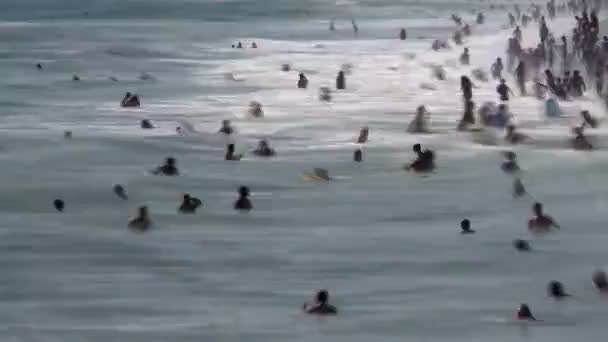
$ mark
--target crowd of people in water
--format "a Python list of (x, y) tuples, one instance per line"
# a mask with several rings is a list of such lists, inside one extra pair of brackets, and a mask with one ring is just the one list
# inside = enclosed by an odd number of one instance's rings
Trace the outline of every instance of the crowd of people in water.
[[(513, 12), (508, 13), (508, 22), (513, 30), (506, 47), (506, 64), (500, 55), (489, 68), (492, 79), (498, 82), (496, 89), (498, 102), (487, 101), (478, 109), (476, 118), (472, 79), (465, 75), (460, 77), (463, 105), (463, 114), (456, 127), (460, 131), (477, 131), (484, 128), (503, 129), (505, 142), (512, 145), (524, 143), (532, 138), (519, 132), (507, 105), (518, 96), (529, 96), (531, 84), (532, 95), (545, 103), (546, 114), (550, 117), (560, 115), (558, 101), (574, 100), (584, 95), (594, 88), (597, 96), (608, 106), (608, 36), (599, 37), (600, 26), (597, 12), (608, 5), (607, 0), (571, 0), (561, 3), (550, 0), (543, 6), (532, 4), (523, 12), (517, 4), (513, 5)], [(435, 152), (418, 144), (413, 144), (414, 159), (401, 166), (402, 171), (427, 173), (436, 169)], [(571, 147), (577, 150), (593, 150), (593, 146), (584, 135), (585, 128), (597, 128), (600, 121), (585, 110), (580, 113), (581, 124), (572, 128)], [(561, 228), (555, 219), (545, 213), (543, 203), (537, 202), (532, 205), (532, 214), (527, 226), (532, 233), (541, 234)], [(521, 197), (526, 195), (516, 154), (511, 151), (504, 151), (504, 161), (500, 167), (504, 173), (513, 176), (513, 197)], [(318, 315), (337, 315), (338, 309), (329, 303), (328, 290), (319, 290), (313, 302), (302, 305), (303, 312)], [(420, 105), (406, 131), (413, 134), (431, 133), (430, 114), (425, 105)], [(569, 40), (567, 36), (556, 37), (549, 28), (548, 22), (562, 15), (574, 14), (576, 23)], [(128, 222), (128, 228), (135, 232), (144, 233), (153, 226), (147, 206), (140, 206), (136, 216)], [(465, 38), (472, 35), (472, 26), (456, 14), (451, 17), (457, 28), (450, 40), (457, 45), (463, 45)], [(239, 186), (233, 208), (244, 213), (253, 210), (250, 189), (246, 186)], [(183, 214), (194, 214), (204, 205), (201, 199), (184, 193), (176, 212)], [(175, 177), (180, 175), (176, 159), (168, 156), (163, 163), (150, 172), (154, 175)], [(359, 146), (353, 153), (353, 162), (363, 162), (362, 146), (369, 140), (370, 127), (362, 127), (355, 141)], [(547, 284), (547, 294), (556, 300), (570, 297), (561, 282), (554, 280)], [(277, 154), (267, 139), (261, 139), (252, 154), (261, 158), (271, 158)], [(603, 270), (597, 270), (592, 275), (592, 282), (598, 290), (608, 294), (608, 276)], [(351, 73), (349, 65), (344, 65), (335, 78), (335, 90), (347, 90), (346, 76)], [(119, 106), (126, 108), (136, 108), (141, 106), (139, 95), (127, 92)], [(539, 42), (527, 42), (523, 40), (522, 27), (527, 28), (532, 25), (538, 25)], [(328, 181), (333, 180), (326, 169), (316, 168), (305, 175), (310, 179)], [(521, 304), (516, 314), (516, 319), (537, 321), (528, 304)], [(264, 113), (261, 102), (250, 102), (248, 113), (252, 118), (264, 118)], [(244, 155), (237, 154), (235, 144), (230, 142), (226, 147), (224, 160), (239, 161)], [(518, 239), (513, 241), (513, 247), (520, 252), (534, 251), (529, 241)], [(218, 133), (229, 136), (237, 132), (229, 120), (223, 120)], [(469, 219), (463, 219), (460, 224), (462, 235), (476, 234)], [(328, 86), (319, 89), (319, 101), (332, 101), (332, 92)], [(120, 199), (129, 200), (127, 189), (118, 183), (112, 190)], [(450, 41), (436, 39), (430, 48), (438, 50), (451, 48)], [(458, 61), (463, 65), (470, 65), (470, 48), (464, 47)], [(309, 82), (307, 76), (299, 72), (296, 88), (307, 89)], [(487, 81), (484, 70), (478, 69), (472, 74), (476, 80)], [(52, 203), (57, 211), (63, 212), (66, 206), (63, 200), (57, 199)], [(508, 73), (515, 79), (517, 94), (511, 89), (505, 78)], [(445, 79), (444, 73), (439, 65), (432, 70), (437, 79)], [(485, 15), (480, 11), (475, 18), (475, 25), (484, 25)], [(154, 129), (151, 120), (144, 119), (140, 123), (142, 129)], [(407, 40), (407, 29), (401, 28), (398, 36), (400, 40)], [(280, 69), (286, 73), (291, 70), (290, 64), (283, 64)], [(359, 27), (352, 19), (353, 32), (358, 33)], [(245, 45), (240, 41), (231, 47), (241, 49)], [(332, 19), (329, 30), (336, 31), (335, 23)], [(250, 48), (258, 48), (257, 42), (251, 42)], [(73, 81), (79, 81), (78, 75), (74, 75)], [(65, 138), (71, 137), (71, 132), (66, 132)], [(36, 64), (39, 70), (43, 69), (42, 64)]]

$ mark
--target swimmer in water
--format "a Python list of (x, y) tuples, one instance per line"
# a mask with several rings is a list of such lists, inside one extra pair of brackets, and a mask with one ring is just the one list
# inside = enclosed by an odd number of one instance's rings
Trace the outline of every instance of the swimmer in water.
[(182, 202), (178, 208), (178, 212), (186, 214), (191, 214), (195, 213), (198, 208), (202, 205), (202, 201), (199, 199), (195, 197), (193, 197), (189, 194), (184, 194), (183, 197)]
[(237, 200), (234, 204), (234, 208), (235, 210), (244, 211), (249, 211), (253, 209), (252, 203), (251, 202), (249, 198), (250, 194), (250, 192), (249, 188), (245, 186), (241, 186), (238, 191), (239, 195), (239, 196)]
[(406, 32), (405, 28), (402, 28), (400, 31), (400, 35), (399, 33), (400, 40), (406, 40), (407, 36), (407, 32)]
[(151, 220), (149, 219), (147, 207), (145, 206), (141, 206), (138, 211), (138, 216), (129, 221), (128, 228), (133, 231), (142, 233), (146, 231), (150, 228), (151, 224)]
[(470, 221), (467, 219), (465, 219), (461, 221), (461, 234), (474, 234), (476, 230), (472, 230), (470, 226)]
[(153, 129), (154, 127), (152, 123), (147, 119), (142, 119), (140, 123), (140, 127), (143, 129)]
[(536, 319), (533, 315), (528, 305), (526, 304), (521, 304), (517, 312), (517, 319), (520, 320), (536, 321)]
[(72, 132), (70, 131), (65, 131), (64, 134), (64, 139), (68, 140), (72, 139)]
[(602, 270), (598, 270), (593, 273), (592, 277), (592, 281), (594, 285), (599, 291), (604, 293), (608, 293), (608, 277), (606, 273)]
[(139, 98), (136, 94), (132, 94), (128, 91), (125, 95), (125, 96), (121, 102), (121, 107), (130, 107), (128, 108), (140, 107), (140, 102)]
[(232, 128), (230, 120), (223, 120), (222, 123), (222, 125), (219, 131), (217, 132), (222, 133), (228, 135), (230, 135), (235, 132), (234, 131), (233, 126)]
[(429, 122), (428, 118), (430, 114), (424, 105), (422, 105), (418, 107), (417, 106), (415, 118), (411, 121), (407, 128), (407, 132), (412, 133), (429, 133), (430, 131), (429, 126)]
[(73, 75), (72, 80), (73, 81), (80, 81), (80, 79), (78, 75)]
[(42, 70), (42, 66), (41, 63), (37, 63), (36, 67), (37, 67), (38, 70)]
[(529, 243), (525, 240), (521, 239), (517, 239), (513, 241), (513, 245), (516, 250), (523, 252), (527, 252), (531, 251), (531, 247)]
[(335, 26), (334, 19), (332, 19), (330, 20), (329, 29), (330, 31), (334, 31), (336, 30)]
[(313, 315), (320, 315), (324, 316), (331, 315), (337, 315), (338, 311), (336, 307), (328, 303), (329, 297), (329, 293), (325, 290), (321, 290), (316, 293), (315, 303), (311, 304), (306, 303), (302, 305), (302, 309), (305, 313)]
[(301, 89), (306, 89), (308, 85), (308, 80), (304, 74), (305, 73), (300, 73), (299, 75), (299, 79), (297, 85), (298, 88)]
[(240, 154), (235, 154), (235, 145), (233, 144), (228, 144), (226, 149), (225, 158), (226, 161), (239, 161), (242, 157), (242, 155)]
[(499, 95), (500, 102), (501, 101), (508, 102), (509, 100), (509, 94), (514, 95), (513, 91), (508, 86), (505, 79), (501, 79), (499, 84), (496, 89), (496, 91)]
[(63, 211), (65, 207), (64, 201), (60, 199), (55, 199), (57, 200), (54, 200), (53, 204), (56, 210), (60, 212), (64, 212)]
[(252, 42), (251, 47), (255, 49), (258, 47), (256, 42), (254, 42), (256, 41)]
[(251, 103), (250, 101), (248, 113), (253, 117), (256, 118), (260, 118), (264, 116), (264, 112), (263, 112), (261, 103), (254, 101), (252, 101)]
[(272, 157), (276, 155), (276, 154), (275, 150), (271, 148), (266, 140), (262, 139), (263, 140), (260, 140), (258, 144), (258, 148), (253, 152), (255, 156), (262, 157)]
[(549, 231), (553, 227), (559, 229), (561, 228), (554, 220), (553, 218), (543, 213), (543, 205), (537, 202), (533, 206), (533, 211), (534, 215), (528, 222), (528, 229), (532, 231), (539, 232), (545, 232)]
[(547, 291), (549, 296), (555, 299), (563, 299), (570, 296), (570, 295), (566, 293), (564, 287), (562, 283), (558, 281), (551, 281), (547, 286)]
[(369, 129), (367, 126), (363, 126), (360, 130), (359, 135), (356, 141), (357, 143), (362, 144), (366, 143), (368, 140), (369, 133)]
[(470, 59), (469, 48), (465, 47), (462, 54), (460, 56), (459, 60), (461, 65), (469, 65), (470, 63)]
[(575, 127), (573, 128), (573, 132), (575, 135), (575, 137), (571, 139), (571, 144), (574, 149), (577, 150), (589, 151), (593, 149), (593, 147), (584, 134), (584, 126), (579, 126), (581, 127)]
[(515, 153), (511, 151), (508, 151), (504, 152), (505, 161), (502, 163), (501, 168), (505, 173), (512, 174), (520, 171), (520, 168), (517, 162)]
[(518, 198), (516, 197), (520, 197), (526, 195), (527, 193), (521, 179), (517, 178), (513, 180), (513, 197)]
[(342, 90), (346, 89), (346, 83), (345, 76), (343, 71), (339, 71), (338, 75), (336, 79), (336, 89), (341, 90)]
[(417, 159), (404, 169), (409, 170), (413, 170), (419, 172), (427, 172), (431, 171), (435, 168), (434, 159), (434, 151), (426, 149), (425, 151), (421, 151), (421, 145), (416, 143), (413, 147), (413, 151), (417, 154)]
[(361, 149), (358, 149), (354, 151), (353, 156), (353, 161), (358, 162), (362, 162), (363, 160), (363, 153)]
[(163, 165), (159, 166), (155, 170), (151, 172), (156, 175), (174, 176), (178, 176), (179, 172), (176, 166), (176, 162), (175, 158), (171, 157), (168, 157)]
[(321, 87), (319, 90), (319, 100), (322, 101), (327, 102), (331, 101), (332, 97), (331, 96), (331, 91), (329, 87)]
[(516, 131), (516, 129), (515, 125), (509, 124), (508, 126), (507, 124), (506, 132), (505, 141), (511, 144), (518, 144), (528, 139), (528, 137), (527, 136)]
[(125, 188), (121, 185), (119, 184), (117, 184), (113, 186), (113, 192), (120, 198), (124, 200), (127, 200), (128, 198)]

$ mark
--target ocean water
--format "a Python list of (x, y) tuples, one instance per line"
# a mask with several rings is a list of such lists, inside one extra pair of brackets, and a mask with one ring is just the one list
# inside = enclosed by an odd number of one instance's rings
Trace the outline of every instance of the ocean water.
[[(582, 108), (601, 118), (605, 113), (592, 92), (576, 102), (561, 103), (565, 117), (550, 121), (542, 116), (542, 101), (517, 95), (509, 105), (523, 131), (534, 141), (516, 148), (529, 196), (515, 200), (510, 193), (512, 179), (500, 172), (501, 153), (510, 147), (454, 131), (462, 109), (458, 78), (476, 67), (486, 68), (504, 52), (509, 34), (505, 9), (489, 10), (489, 2), (437, 0), (428, 1), (370, 0), (125, 0), (121, 1), (25, 0), (4, 4), (0, 16), (0, 210), (0, 329), (3, 341), (147, 341), (550, 341), (595, 340), (605, 334), (608, 299), (597, 295), (590, 282), (591, 271), (608, 266), (606, 247), (608, 131), (602, 127), (589, 133), (599, 150), (588, 153), (571, 151), (566, 142)], [(465, 44), (471, 49), (471, 67), (458, 66), (459, 48), (435, 53), (430, 48), (432, 39), (449, 37), (454, 27), (448, 16), (456, 12), (472, 23), (475, 8), (483, 8), (488, 20)], [(400, 172), (400, 165), (412, 159), (411, 145), (418, 142), (436, 151), (438, 169), (428, 177)], [(341, 314), (328, 320), (302, 316), (299, 307), (319, 289), (328, 289)], [(525, 227), (532, 203), (538, 199), (563, 228), (547, 236), (531, 236)], [(245, 157), (240, 163), (223, 161), (225, 138), (216, 134), (223, 119), (232, 120), (239, 133), (232, 139)], [(434, 134), (414, 135), (404, 132), (418, 105), (423, 104), (431, 111)], [(332, 103), (318, 102), (318, 87), (331, 86), (342, 64), (352, 64), (347, 90), (335, 92)], [(145, 234), (135, 234), (125, 227), (139, 205), (148, 205), (155, 228)], [(231, 208), (239, 185), (250, 186), (255, 211), (237, 215)], [(174, 178), (154, 176), (147, 172), (169, 156), (176, 156), (182, 175)], [(195, 216), (177, 215), (176, 210), (185, 191), (205, 202)], [(370, 141), (363, 147), (365, 162), (353, 164), (354, 138), (361, 126), (370, 126)], [(554, 303), (544, 294), (547, 282), (561, 279), (573, 298)], [(543, 323), (524, 325), (512, 321), (519, 303), (528, 303)], [(250, 153), (259, 138), (267, 138), (279, 154), (272, 160), (256, 159)], [(497, 100), (494, 82), (475, 82), (474, 98), (477, 103)], [(336, 180), (325, 183), (303, 181), (301, 173), (316, 167), (327, 168)], [(141, 109), (122, 109), (117, 105), (127, 90), (141, 95)], [(516, 238), (532, 239), (534, 253), (518, 254), (510, 244)], [(246, 116), (249, 101), (261, 101), (266, 117), (254, 120)], [(573, 20), (563, 17), (548, 24), (555, 33), (567, 33)], [(445, 65), (447, 81), (432, 80), (429, 64)], [(476, 235), (460, 236), (459, 221), (469, 217)], [(122, 202), (111, 191), (116, 182), (126, 186), (130, 199)], [(296, 89), (297, 72), (305, 71), (310, 82), (308, 90)], [(259, 49), (231, 49), (237, 40), (257, 42)], [(526, 45), (536, 42), (537, 28), (533, 25), (523, 33)], [(157, 129), (143, 131), (138, 127), (142, 118), (152, 119)], [(66, 201), (65, 213), (57, 213), (51, 205), (56, 197)], [(400, 27), (406, 27), (410, 38), (405, 43), (397, 39)], [(350, 18), (357, 19), (359, 34), (352, 34)], [(337, 32), (327, 30), (330, 18), (335, 18)], [(432, 83), (436, 90), (421, 90), (422, 82)], [(71, 140), (62, 139), (65, 130), (74, 132)], [(279, 70), (287, 62), (293, 67), (289, 73)], [(176, 135), (176, 126), (184, 127), (185, 136)], [(81, 82), (71, 82), (72, 74), (79, 74)], [(230, 72), (238, 82), (224, 78)], [(140, 80), (142, 72), (153, 78)]]

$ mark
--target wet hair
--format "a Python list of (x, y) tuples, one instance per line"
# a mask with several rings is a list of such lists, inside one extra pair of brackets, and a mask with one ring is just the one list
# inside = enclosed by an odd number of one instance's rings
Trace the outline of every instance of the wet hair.
[(319, 290), (317, 293), (316, 298), (317, 302), (318, 302), (322, 304), (326, 304), (328, 302), (329, 296), (328, 291), (326, 290)]
[(248, 187), (246, 186), (240, 186), (238, 190), (240, 196), (243, 197), (248, 197), (250, 195), (250, 191)]
[(461, 222), (461, 227), (463, 231), (467, 231), (470, 230), (470, 221), (467, 219), (463, 219)]

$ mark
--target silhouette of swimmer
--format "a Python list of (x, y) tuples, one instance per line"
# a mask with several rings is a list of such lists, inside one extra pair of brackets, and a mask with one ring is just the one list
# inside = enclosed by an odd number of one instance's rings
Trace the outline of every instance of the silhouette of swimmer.
[(302, 305), (302, 309), (305, 313), (313, 315), (320, 315), (324, 316), (331, 315), (337, 315), (338, 311), (336, 307), (328, 303), (329, 297), (329, 293), (325, 290), (321, 290), (317, 292), (315, 298), (315, 302), (311, 304), (306, 303)]
[(239, 161), (242, 157), (242, 155), (240, 154), (235, 154), (235, 145), (233, 144), (228, 144), (226, 149), (225, 156), (225, 160), (228, 161)]
[(406, 40), (407, 36), (407, 32), (406, 32), (405, 28), (402, 28), (400, 31), (400, 32), (399, 36), (400, 40)]
[(513, 196), (517, 198), (527, 194), (527, 193), (523, 184), (519, 178), (515, 178), (513, 182)]
[(588, 110), (584, 110), (580, 113), (583, 120), (583, 125), (587, 125), (591, 127), (592, 128), (597, 128), (598, 124), (598, 121), (594, 118), (593, 118)]
[(248, 112), (251, 116), (256, 118), (260, 118), (264, 116), (264, 112), (263, 112), (261, 103), (255, 101), (251, 101), (249, 105), (249, 109)]
[(570, 295), (566, 293), (564, 287), (562, 283), (558, 281), (552, 281), (548, 283), (547, 287), (547, 291), (549, 296), (555, 299), (562, 299), (570, 296)]
[(575, 136), (575, 137), (571, 139), (571, 144), (574, 149), (577, 150), (589, 151), (593, 149), (592, 145), (584, 134), (584, 126), (579, 126), (581, 127), (574, 127), (572, 130)]
[(511, 125), (507, 125), (505, 139), (505, 141), (511, 144), (517, 144), (522, 142), (528, 139), (528, 137), (527, 136), (516, 131), (516, 127), (514, 125), (510, 124)]
[(560, 227), (554, 220), (553, 218), (543, 213), (543, 205), (537, 201), (533, 206), (533, 211), (534, 215), (528, 222), (528, 226), (529, 230), (539, 232), (545, 232), (553, 227), (559, 229)]
[(42, 66), (41, 63), (37, 63), (36, 66), (38, 70), (42, 70)]
[(56, 210), (60, 212), (64, 212), (63, 211), (65, 207), (64, 201), (60, 199), (55, 199), (53, 202), (53, 204)]
[(299, 75), (299, 79), (297, 85), (298, 88), (301, 89), (306, 89), (308, 85), (308, 80), (304, 74), (305, 73), (300, 73)]
[(72, 80), (73, 81), (80, 81), (80, 79), (78, 75), (73, 75)]
[(469, 220), (467, 219), (465, 219), (461, 221), (461, 234), (473, 234), (477, 231), (471, 229), (471, 225)]
[(182, 202), (178, 208), (178, 212), (186, 214), (191, 214), (195, 213), (198, 208), (202, 205), (202, 201), (199, 199), (195, 197), (193, 197), (189, 194), (184, 194), (183, 197)]
[(281, 67), (281, 71), (285, 72), (289, 72), (291, 69), (291, 68), (289, 64), (282, 64)]
[(234, 208), (235, 210), (244, 211), (249, 211), (253, 209), (252, 203), (251, 202), (249, 198), (250, 194), (250, 192), (249, 188), (245, 186), (241, 186), (238, 190), (239, 196), (237, 200), (234, 204)]
[(234, 131), (233, 126), (232, 128), (230, 120), (223, 120), (222, 122), (222, 126), (218, 132), (221, 133), (228, 135), (230, 135), (235, 132)]
[(412, 170), (418, 172), (426, 172), (431, 171), (435, 168), (434, 159), (434, 151), (427, 149), (423, 152), (420, 144), (415, 144), (412, 149), (417, 155), (417, 159), (408, 166), (407, 165), (406, 170)]
[(332, 97), (331, 96), (331, 90), (328, 88), (330, 87), (321, 87), (319, 90), (319, 99), (322, 101), (327, 102), (331, 101)]
[(536, 321), (536, 319), (533, 315), (528, 305), (526, 304), (521, 304), (517, 312), (517, 319), (520, 320)]
[(163, 165), (159, 166), (155, 170), (151, 172), (156, 175), (174, 176), (178, 176), (179, 172), (176, 166), (176, 162), (175, 158), (171, 157), (168, 157)]
[(153, 129), (155, 128), (153, 124), (147, 119), (142, 119), (140, 123), (140, 127), (143, 129)]
[(469, 48), (467, 48), (465, 47), (462, 54), (460, 56), (459, 60), (461, 65), (469, 65), (470, 63), (470, 59)]
[(367, 142), (368, 141), (369, 133), (369, 128), (366, 126), (365, 126), (360, 129), (359, 135), (356, 141), (357, 143), (362, 144)]
[(243, 47), (242, 41), (241, 43), (240, 40), (237, 44), (237, 48), (242, 49)]
[(258, 148), (253, 152), (255, 156), (262, 157), (272, 157), (276, 155), (276, 154), (275, 150), (270, 147), (267, 141), (263, 139), (264, 140), (260, 140), (258, 144)]
[(595, 287), (601, 292), (608, 293), (608, 277), (606, 273), (602, 270), (596, 270), (592, 275), (592, 281)]
[(127, 200), (128, 198), (126, 191), (122, 185), (118, 184), (117, 184), (113, 186), (113, 192), (120, 198), (124, 200)]
[(128, 228), (133, 231), (142, 233), (148, 230), (151, 225), (151, 221), (149, 217), (147, 207), (142, 205), (138, 210), (138, 216), (130, 220), (128, 224)]
[(507, 151), (505, 152), (504, 153), (505, 161), (502, 163), (501, 168), (504, 172), (510, 174), (515, 173), (520, 171), (520, 168), (517, 162), (515, 153), (511, 151)]
[(254, 49), (258, 47), (256, 42), (254, 42), (256, 41), (252, 42), (251, 47), (254, 48)]
[(121, 102), (121, 107), (128, 108), (140, 107), (140, 102), (139, 98), (136, 94), (132, 94), (128, 91), (125, 95), (125, 96)]
[(499, 84), (496, 89), (496, 91), (499, 95), (500, 102), (501, 101), (509, 101), (509, 94), (514, 95), (512, 91), (508, 86), (505, 79), (501, 79)]
[(64, 139), (68, 140), (72, 139), (72, 131), (67, 130), (69, 131), (64, 131)]
[(407, 132), (412, 133), (429, 133), (430, 131), (429, 126), (429, 122), (428, 118), (430, 114), (424, 105), (422, 105), (417, 107), (415, 116), (408, 126)]
[(521, 239), (517, 239), (513, 241), (513, 245), (515, 249), (519, 251), (526, 252), (531, 251), (531, 247), (529, 243), (525, 240)]
[(353, 160), (356, 162), (362, 162), (363, 160), (363, 154), (361, 149), (358, 149), (354, 151), (353, 156)]
[(347, 89), (346, 88), (346, 83), (345, 76), (343, 71), (339, 71), (339, 72), (336, 79), (336, 89), (341, 90)]

